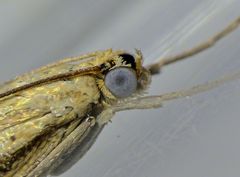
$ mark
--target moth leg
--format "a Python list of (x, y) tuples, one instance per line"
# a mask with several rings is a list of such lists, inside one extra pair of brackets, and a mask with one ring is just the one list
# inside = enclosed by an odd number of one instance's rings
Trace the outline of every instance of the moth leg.
[(103, 125), (109, 122), (109, 120), (110, 122), (115, 113), (114, 109), (112, 107), (108, 107), (104, 109), (98, 116), (96, 120), (99, 125)]
[(179, 91), (168, 93), (160, 95), (150, 96), (140, 97), (127, 99), (123, 101), (119, 102), (115, 105), (114, 105), (110, 108), (112, 109), (107, 111), (107, 115), (110, 117), (109, 115), (114, 115), (114, 113), (121, 111), (132, 109), (142, 109), (157, 108), (161, 107), (162, 104), (168, 101), (175, 100), (175, 99), (184, 98), (196, 95), (218, 87), (226, 83), (227, 82), (233, 81), (237, 79), (240, 79), (240, 72), (230, 75), (228, 75), (217, 80), (208, 82), (204, 84), (198, 85), (188, 89), (184, 89)]
[(185, 59), (194, 55), (196, 55), (203, 51), (212, 47), (220, 40), (232, 32), (237, 29), (240, 24), (240, 17), (239, 17), (232, 22), (225, 28), (221, 31), (216, 34), (205, 41), (192, 48), (181, 53), (173, 56), (171, 56), (164, 58), (159, 59), (157, 62), (152, 64), (148, 66), (147, 67), (152, 74), (155, 74), (159, 72), (162, 66), (177, 62), (178, 61)]

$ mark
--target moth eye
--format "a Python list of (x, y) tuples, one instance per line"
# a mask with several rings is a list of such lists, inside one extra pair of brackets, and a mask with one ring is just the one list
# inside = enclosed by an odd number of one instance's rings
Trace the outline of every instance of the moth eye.
[(105, 77), (105, 84), (110, 91), (116, 96), (122, 98), (130, 96), (130, 95), (136, 91), (137, 87), (137, 79), (135, 71), (132, 69), (131, 68), (119, 67), (108, 72)]

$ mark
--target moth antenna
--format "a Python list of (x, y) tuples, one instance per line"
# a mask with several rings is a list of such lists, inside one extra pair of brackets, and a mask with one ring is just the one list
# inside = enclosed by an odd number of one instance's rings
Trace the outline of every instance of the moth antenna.
[(230, 75), (225, 76), (217, 80), (210, 81), (206, 83), (195, 86), (188, 89), (183, 89), (178, 91), (167, 93), (161, 95), (157, 95), (147, 96), (135, 98), (130, 98), (123, 102), (120, 102), (112, 107), (113, 112), (117, 112), (126, 110), (135, 109), (144, 109), (157, 108), (161, 107), (164, 103), (178, 99), (190, 97), (199, 94), (203, 93), (210, 90), (214, 89), (227, 83), (227, 82), (231, 82), (235, 80), (240, 79), (240, 72), (237, 72)]
[(212, 47), (220, 40), (232, 32), (236, 29), (237, 29), (240, 24), (240, 17), (239, 17), (232, 22), (225, 28), (224, 29), (213, 36), (211, 37), (207, 40), (194, 47), (176, 55), (163, 58), (159, 59), (156, 63), (150, 64), (152, 65), (147, 66), (147, 68), (152, 74), (153, 75), (159, 73), (159, 72), (162, 67), (162, 66), (170, 64), (187, 58), (198, 54), (203, 51)]

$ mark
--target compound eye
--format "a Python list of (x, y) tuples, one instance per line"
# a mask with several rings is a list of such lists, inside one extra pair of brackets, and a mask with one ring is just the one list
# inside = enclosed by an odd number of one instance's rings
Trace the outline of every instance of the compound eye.
[(116, 68), (108, 72), (105, 77), (105, 84), (107, 87), (112, 93), (114, 95), (117, 97), (122, 98), (127, 97), (134, 93), (136, 91), (137, 87), (137, 79), (135, 71), (133, 69), (124, 67), (118, 67), (120, 68)]

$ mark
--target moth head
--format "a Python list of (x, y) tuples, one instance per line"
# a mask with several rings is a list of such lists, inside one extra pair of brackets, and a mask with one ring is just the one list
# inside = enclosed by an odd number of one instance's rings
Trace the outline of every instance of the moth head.
[(150, 74), (149, 73), (142, 65), (142, 55), (140, 51), (136, 49), (136, 54), (134, 55), (125, 52), (119, 53), (110, 60), (109, 59), (108, 64), (104, 64), (112, 67), (110, 67), (104, 71), (104, 83), (102, 86), (102, 91), (105, 97), (118, 99), (121, 98), (125, 98), (141, 92), (142, 90), (146, 89), (149, 84), (150, 84), (151, 78)]

